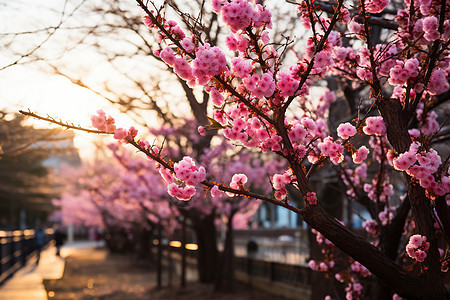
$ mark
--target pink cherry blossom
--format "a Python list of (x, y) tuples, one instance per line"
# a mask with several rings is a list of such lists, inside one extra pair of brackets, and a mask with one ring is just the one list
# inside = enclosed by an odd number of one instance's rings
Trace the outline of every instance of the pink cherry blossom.
[(426, 236), (422, 236), (417, 234), (411, 236), (409, 242), (406, 247), (406, 251), (409, 256), (419, 262), (423, 262), (427, 256), (426, 252), (429, 248), (429, 244), (427, 240)]
[(386, 127), (384, 123), (383, 118), (380, 116), (376, 117), (368, 117), (366, 120), (366, 126), (363, 127), (363, 132), (368, 135), (374, 135), (381, 136), (385, 134), (386, 134)]
[(365, 3), (366, 11), (370, 13), (379, 13), (385, 9), (389, 3), (389, 0), (371, 0), (366, 2)]
[(355, 135), (357, 131), (355, 127), (352, 124), (348, 123), (342, 123), (344, 124), (340, 124), (337, 129), (338, 136), (342, 138), (343, 139), (347, 139)]
[(308, 192), (306, 196), (306, 201), (311, 205), (317, 204), (317, 198), (316, 193), (312, 192)]
[(172, 66), (174, 64), (175, 60), (175, 55), (172, 48), (170, 47), (165, 47), (160, 53), (160, 57), (168, 64)]
[(361, 146), (354, 154), (353, 152), (352, 159), (353, 157), (353, 162), (357, 164), (361, 164), (367, 158), (369, 151), (367, 147), (363, 146)]
[(231, 188), (239, 190), (242, 189), (244, 184), (247, 183), (248, 179), (246, 175), (244, 174), (236, 174), (234, 175), (233, 176), (230, 185)]
[(429, 81), (427, 88), (427, 89), (431, 94), (436, 95), (441, 94), (445, 92), (449, 89), (450, 86), (446, 77), (446, 74), (444, 70), (434, 70), (432, 74)]
[(222, 196), (223, 192), (219, 190), (221, 189), (217, 188), (219, 187), (215, 185), (211, 190), (211, 196), (214, 197), (218, 197)]

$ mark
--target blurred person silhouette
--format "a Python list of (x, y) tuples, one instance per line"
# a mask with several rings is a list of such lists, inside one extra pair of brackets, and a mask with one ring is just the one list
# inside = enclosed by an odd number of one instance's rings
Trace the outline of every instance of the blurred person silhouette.
[(95, 229), (94, 235), (94, 239), (95, 241), (96, 247), (100, 247), (101, 245), (101, 234), (99, 230), (100, 229)]
[(66, 234), (62, 232), (59, 225), (55, 225), (54, 228), (54, 237), (56, 249), (56, 255), (59, 256), (60, 256), (60, 251), (65, 239), (66, 239)]
[(43, 229), (43, 226), (39, 226), (35, 233), (35, 238), (36, 256), (36, 265), (40, 264), (39, 263), (42, 249), (44, 247), (45, 243), (45, 233)]
[(255, 258), (256, 255), (258, 251), (258, 245), (255, 240), (251, 239), (250, 239), (247, 244), (247, 254), (249, 258)]

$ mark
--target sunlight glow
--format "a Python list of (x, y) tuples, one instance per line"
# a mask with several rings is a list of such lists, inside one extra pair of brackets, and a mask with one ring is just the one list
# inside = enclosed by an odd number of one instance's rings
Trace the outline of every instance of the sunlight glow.
[[(0, 72), (0, 79), (8, 88), (0, 89), (0, 110), (4, 109), (8, 112), (15, 113), (19, 110), (31, 111), (44, 116), (49, 116), (64, 122), (72, 123), (77, 126), (91, 128), (90, 116), (94, 114), (98, 109), (102, 109), (110, 115), (114, 116), (117, 125), (126, 128), (134, 124), (131, 119), (114, 107), (101, 97), (95, 94), (90, 91), (72, 84), (67, 78), (61, 76), (49, 74), (45, 74), (37, 70), (22, 65)], [(81, 158), (89, 160), (94, 156), (95, 148), (95, 142), (99, 140), (99, 136), (81, 132), (75, 132), (74, 144), (79, 150)], [(54, 128), (57, 126), (38, 120), (30, 119), (26, 122), (40, 128)], [(115, 141), (112, 137), (107, 140), (108, 144)]]
[(172, 247), (176, 247), (177, 248), (181, 247), (181, 242), (179, 241), (170, 241), (169, 245)]

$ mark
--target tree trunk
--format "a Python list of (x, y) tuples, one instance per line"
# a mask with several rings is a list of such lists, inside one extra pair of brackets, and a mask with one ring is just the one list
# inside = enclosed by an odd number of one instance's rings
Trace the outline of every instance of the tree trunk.
[(218, 275), (216, 279), (215, 286), (215, 290), (217, 291), (233, 293), (235, 290), (235, 278), (234, 274), (235, 270), (234, 261), (234, 234), (233, 227), (232, 223), (235, 212), (232, 212), (228, 220), (227, 225), (226, 233), (223, 252), (220, 256), (220, 260), (218, 268)]
[[(427, 295), (427, 299), (443, 299), (449, 296), (443, 283), (441, 275), (438, 249), (437, 246), (437, 239), (435, 234), (433, 214), (431, 204), (431, 200), (426, 197), (424, 189), (415, 182), (405, 173), (405, 179), (408, 185), (408, 196), (417, 230), (419, 234), (427, 237), (427, 241), (430, 242), (430, 246), (427, 257), (423, 263), (423, 266), (426, 271), (420, 274), (421, 284), (424, 288), (421, 292), (421, 297)], [(408, 151), (411, 141), (408, 131), (408, 123), (407, 114), (398, 100), (386, 99), (377, 100), (377, 107), (378, 107), (387, 127), (387, 133), (388, 139), (391, 144), (398, 153), (402, 153)]]
[[(392, 219), (390, 224), (384, 227), (382, 227), (382, 231), (380, 235), (380, 239), (379, 246), (382, 252), (388, 257), (393, 260), (396, 260), (398, 256), (398, 251), (406, 220), (410, 210), (410, 204), (409, 199), (405, 199), (400, 206), (395, 217)], [(388, 286), (384, 284), (380, 279), (377, 284), (376, 295), (376, 299), (384, 300), (388, 300), (392, 299), (393, 294), (393, 290)]]
[(198, 269), (200, 282), (205, 283), (213, 283), (215, 280), (217, 269), (218, 256), (218, 252), (216, 240), (216, 230), (214, 222), (215, 216), (214, 214), (202, 218), (198, 217), (199, 216), (191, 218), (193, 225), (197, 238), (198, 246)]
[[(324, 184), (320, 187), (319, 198), (319, 202), (323, 205), (325, 210), (337, 219), (341, 219), (343, 210), (343, 194), (336, 191), (339, 191), (337, 182), (332, 182), (330, 183)], [(322, 300), (326, 296), (338, 293), (341, 298), (344, 296), (343, 289), (340, 289), (343, 291), (338, 291), (335, 285), (334, 279), (327, 276), (322, 272), (311, 272), (311, 285), (313, 287), (310, 300)], [(316, 242), (315, 235), (308, 229), (308, 237), (310, 246), (309, 251), (310, 258), (314, 260), (322, 260), (324, 256), (321, 251), (323, 247)], [(326, 172), (325, 168), (322, 173)]]

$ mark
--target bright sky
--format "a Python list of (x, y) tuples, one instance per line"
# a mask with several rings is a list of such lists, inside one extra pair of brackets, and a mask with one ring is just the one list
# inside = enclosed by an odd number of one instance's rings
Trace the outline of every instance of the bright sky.
[[(0, 72), (0, 81), (2, 86), (0, 90), (0, 108), (4, 108), (9, 112), (16, 112), (19, 110), (28, 110), (44, 116), (49, 115), (55, 118), (86, 127), (90, 127), (90, 116), (95, 113), (97, 109), (102, 109), (115, 116), (118, 124), (124, 127), (128, 127), (132, 124), (130, 120), (119, 113), (117, 109), (108, 104), (105, 100), (91, 92), (74, 85), (67, 79), (61, 76), (47, 74), (36, 70), (26, 66), (18, 66), (4, 70)], [(82, 157), (90, 156), (94, 148), (92, 143), (96, 136), (88, 133), (78, 132), (74, 141), (76, 146), (80, 149)], [(36, 126), (45, 128), (52, 126), (43, 121), (36, 120), (31, 122)]]
[[(105, 21), (101, 14), (94, 14), (84, 6), (96, 3), (105, 3), (100, 0), (50, 0), (18, 1), (0, 0), (0, 49), (0, 108), (12, 112), (29, 109), (38, 114), (51, 117), (86, 127), (90, 127), (90, 116), (100, 108), (114, 117), (118, 126), (127, 128), (134, 125), (133, 121), (113, 107), (105, 100), (92, 92), (73, 84), (64, 77), (52, 74), (45, 62), (17, 65), (1, 70), (5, 66), (17, 60), (15, 53), (26, 53), (33, 49), (49, 36), (46, 32), (41, 35), (31, 34), (24, 34), (14, 37), (8, 33), (33, 31), (56, 25), (62, 20), (65, 27), (94, 26)], [(134, 43), (134, 40), (117, 43), (118, 36), (104, 34), (106, 39), (100, 42), (93, 36), (86, 36), (82, 47), (73, 47), (83, 35), (74, 30), (56, 31), (56, 33), (35, 53), (45, 60), (69, 70), (74, 77), (94, 87), (102, 86), (104, 80), (114, 87), (129, 88), (120, 76), (116, 78), (115, 71), (105, 59), (109, 47), (113, 47), (116, 52), (122, 48)], [(147, 61), (136, 61), (125, 55), (122, 59), (119, 67), (121, 71), (141, 75), (143, 80), (152, 80), (151, 75), (156, 76)], [(91, 144), (96, 135), (76, 132), (75, 144), (80, 150), (82, 158), (90, 156), (95, 147)], [(125, 0), (119, 4), (126, 9), (136, 9), (136, 14), (140, 12), (133, 0)], [(85, 45), (99, 42), (99, 49), (106, 53), (102, 56)], [(189, 111), (186, 102), (178, 102), (175, 108), (181, 111)], [(50, 125), (42, 121), (35, 121), (36, 126), (45, 127)], [(62, 59), (60, 52), (68, 48), (72, 51), (64, 52)], [(172, 99), (179, 99), (178, 95), (172, 94)], [(165, 80), (160, 74), (156, 74), (160, 80)], [(110, 44), (110, 40), (117, 42)], [(138, 93), (133, 97), (140, 97)], [(82, 7), (77, 6), (84, 2)], [(47, 71), (42, 70), (46, 67)]]
[[(46, 115), (86, 127), (90, 127), (90, 116), (100, 109), (115, 117), (118, 126), (128, 127), (133, 125), (132, 121), (117, 110), (101, 97), (85, 89), (72, 84), (67, 78), (46, 72), (31, 64), (19, 64), (0, 71), (0, 110), (5, 110), (9, 112), (16, 112), (20, 110), (30, 110), (41, 115)], [(18, 1), (14, 3), (0, 0), (0, 41), (3, 45), (9, 36), (1, 36), (1, 34), (8, 33), (34, 30), (58, 24), (64, 1), (46, 0), (41, 0), (28, 3)], [(74, 141), (79, 150), (82, 157), (87, 157), (91, 155), (94, 148), (92, 142), (96, 139), (96, 135), (78, 132)], [(25, 40), (19, 38), (13, 41), (9, 50), (24, 53), (33, 48), (32, 43), (37, 44), (44, 38), (36, 38), (32, 34), (25, 37), (31, 41), (29, 46)], [(17, 59), (9, 52), (3, 52), (0, 56), (0, 68), (13, 62)], [(43, 121), (34, 120), (33, 124), (38, 127), (46, 127), (51, 126)], [(51, 53), (51, 49), (44, 49), (49, 45), (56, 45), (48, 43), (44, 45), (43, 49)], [(75, 0), (70, 3), (80, 2)]]

